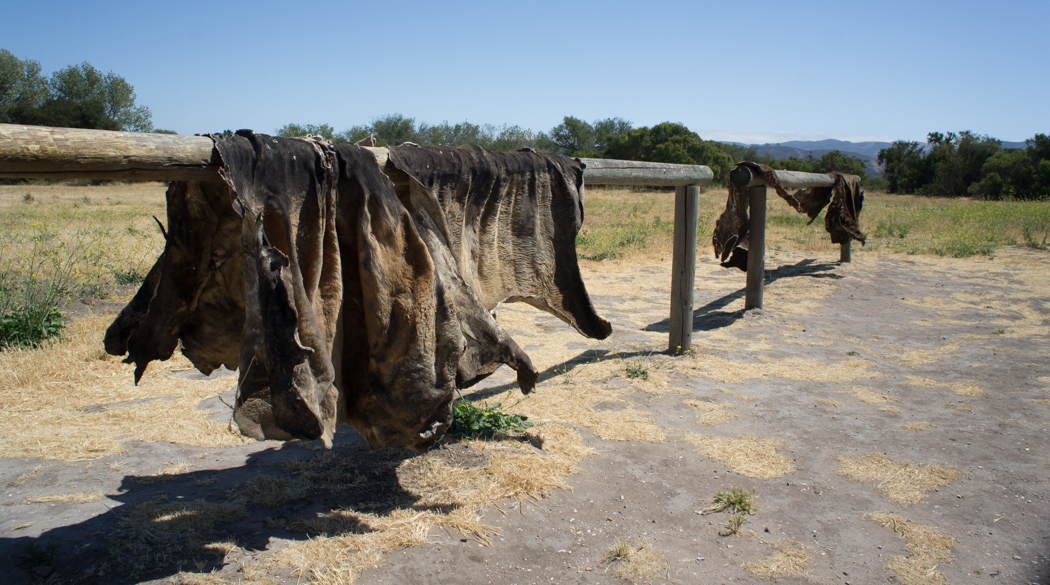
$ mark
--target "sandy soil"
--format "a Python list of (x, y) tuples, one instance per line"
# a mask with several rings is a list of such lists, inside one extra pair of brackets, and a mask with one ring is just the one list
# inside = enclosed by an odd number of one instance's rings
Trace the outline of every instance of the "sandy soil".
[[(665, 354), (670, 259), (653, 258), (640, 264), (588, 264), (584, 275), (600, 313), (614, 321), (614, 337), (599, 343), (584, 339), (553, 318), (527, 308), (507, 307), (499, 317), (545, 373), (535, 395), (518, 408), (527, 414), (543, 395), (579, 386), (608, 393), (609, 401), (592, 403), (588, 412), (636, 410), (646, 413), (630, 433), (584, 421), (575, 425), (593, 452), (550, 496), (521, 502), (510, 499), (482, 508), (482, 522), (495, 530), (486, 543), (447, 528), (431, 528), (424, 543), (381, 556), (355, 579), (360, 583), (618, 583), (625, 582), (680, 583), (765, 582), (764, 574), (784, 583), (1050, 583), (1050, 434), (1050, 366), (1048, 361), (1050, 253), (1011, 248), (990, 259), (948, 259), (855, 253), (852, 265), (783, 252), (769, 257), (764, 310), (743, 312), (744, 273), (722, 269), (705, 256), (698, 265), (693, 352), (676, 358)], [(221, 498), (248, 478), (279, 469), (281, 463), (316, 454), (311, 445), (266, 442), (216, 448), (130, 441), (122, 454), (75, 462), (34, 459), (0, 459), (0, 562), (6, 583), (259, 582), (298, 583), (307, 579), (290, 568), (266, 565), (266, 558), (307, 538), (274, 519), (312, 516), (343, 507), (365, 507), (378, 492), (412, 494), (392, 473), (376, 473), (369, 490), (312, 495), (263, 507), (216, 528), (210, 538), (236, 543), (214, 556), (166, 554), (133, 576), (120, 573), (120, 521), (145, 502)], [(753, 491), (756, 510), (733, 536), (721, 536), (729, 513), (700, 514), (717, 492), (734, 487)], [(340, 432), (335, 451), (342, 456), (393, 465), (416, 456), (408, 453), (369, 454), (353, 431)], [(654, 553), (631, 574), (628, 562), (607, 562), (609, 551), (623, 541)], [(469, 396), (503, 397), (513, 378), (502, 370)], [(443, 460), (468, 469), (479, 456), (467, 446), (446, 445)], [(42, 495), (101, 494), (91, 502), (49, 501)], [(217, 397), (201, 406), (228, 419), (228, 410)], [(625, 375), (627, 363), (647, 370), (647, 381)], [(145, 481), (171, 462), (181, 462), (161, 481)]]

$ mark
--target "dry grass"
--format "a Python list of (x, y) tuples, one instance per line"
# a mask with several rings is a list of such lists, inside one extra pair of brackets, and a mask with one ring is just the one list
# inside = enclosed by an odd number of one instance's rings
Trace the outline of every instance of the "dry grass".
[(878, 404), (883, 405), (889, 403), (896, 403), (901, 401), (894, 397), (877, 393), (869, 389), (860, 387), (855, 387), (847, 394), (863, 402), (870, 404)]
[(201, 401), (219, 395), (232, 384), (231, 378), (190, 382), (171, 373), (193, 367), (179, 355), (166, 362), (153, 363), (138, 386), (133, 385), (133, 367), (105, 354), (102, 348), (102, 333), (114, 315), (85, 317), (72, 322), (61, 340), (43, 348), (28, 350), (8, 350), (0, 353), (0, 456), (13, 458), (30, 457), (66, 461), (94, 459), (123, 452), (127, 440), (162, 441), (195, 446), (222, 446), (242, 444), (249, 441), (223, 423), (207, 420), (208, 413), (197, 408)]
[(701, 454), (726, 464), (738, 473), (757, 478), (776, 478), (796, 470), (792, 461), (776, 452), (785, 443), (778, 439), (760, 439), (751, 435), (740, 435), (738, 439), (711, 437), (692, 434), (685, 434), (684, 439), (697, 447)]
[(815, 402), (822, 405), (834, 408), (837, 408), (841, 406), (841, 402), (836, 400), (830, 399), (815, 399)]
[(876, 512), (864, 515), (879, 524), (893, 529), (899, 537), (906, 540), (907, 556), (892, 557), (887, 563), (887, 569), (893, 572), (902, 585), (947, 585), (948, 581), (936, 568), (941, 565), (953, 562), (952, 551), (954, 539), (942, 532), (929, 526), (917, 524), (906, 518), (896, 515), (883, 512)]
[(669, 566), (665, 555), (646, 542), (639, 545), (634, 545), (625, 540), (618, 543), (607, 554), (605, 559), (607, 563), (616, 565), (616, 576), (635, 584), (650, 584), (659, 580), (664, 582), (669, 573)]
[(693, 408), (702, 412), (708, 412), (712, 411), (737, 408), (738, 405), (734, 403), (724, 402), (720, 403), (701, 400), (690, 399), (683, 401), (683, 403)]
[(930, 428), (931, 424), (930, 422), (915, 422), (911, 423), (902, 424), (901, 427), (912, 431), (922, 431)]
[(805, 546), (795, 540), (774, 544), (774, 553), (762, 560), (743, 564), (742, 567), (750, 573), (764, 579), (774, 579), (796, 577), (807, 577), (815, 556), (807, 550)]
[(890, 357), (892, 357), (905, 367), (914, 368), (943, 360), (951, 356), (959, 350), (962, 345), (958, 342), (952, 342), (939, 347), (926, 349), (903, 348), (890, 346), (886, 348), (892, 350), (896, 353)]
[(797, 357), (779, 360), (761, 356), (747, 362), (738, 362), (706, 353), (699, 353), (676, 364), (678, 370), (689, 375), (707, 378), (723, 383), (743, 383), (749, 380), (767, 380), (782, 379), (811, 382), (846, 383), (864, 379), (872, 379), (884, 376), (875, 369), (875, 363), (855, 357), (843, 361), (830, 364), (820, 360)]
[(957, 468), (939, 465), (921, 465), (891, 461), (885, 454), (870, 454), (858, 459), (853, 459), (846, 457), (837, 457), (840, 466), (837, 473), (853, 480), (861, 482), (879, 482), (876, 487), (892, 501), (907, 506), (920, 501), (925, 498), (930, 491), (948, 484), (963, 475), (963, 471)]
[(754, 401), (758, 401), (759, 399), (755, 397), (747, 395), (740, 394), (728, 389), (720, 387), (716, 389), (725, 394), (739, 399), (745, 401), (749, 402)]
[(973, 380), (966, 380), (948, 383), (941, 383), (929, 378), (922, 377), (911, 375), (905, 376), (913, 386), (925, 388), (930, 388), (939, 387), (952, 389), (955, 394), (961, 396), (976, 396), (982, 394), (983, 390), (977, 382)]
[(697, 423), (702, 425), (709, 426), (716, 425), (733, 419), (739, 416), (735, 413), (724, 410), (716, 410), (704, 413), (697, 416)]
[(27, 503), (47, 503), (62, 502), (87, 503), (99, 500), (105, 498), (105, 495), (99, 492), (86, 493), (84, 492), (76, 492), (78, 493), (60, 494), (54, 494), (30, 497), (23, 500)]

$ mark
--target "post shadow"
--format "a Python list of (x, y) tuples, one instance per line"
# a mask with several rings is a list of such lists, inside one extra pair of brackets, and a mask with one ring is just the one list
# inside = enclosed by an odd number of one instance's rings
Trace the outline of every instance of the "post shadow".
[[(693, 310), (693, 331), (710, 331), (730, 326), (744, 315), (745, 310), (729, 311), (721, 310), (733, 302), (745, 297), (746, 287), (712, 301), (701, 307)], [(765, 283), (769, 284), (779, 279), (799, 277), (840, 279), (844, 277), (831, 271), (839, 265), (834, 262), (818, 262), (812, 259), (805, 259), (793, 264), (780, 266), (775, 269), (765, 271)], [(649, 324), (644, 329), (645, 331), (669, 333), (669, 318)]]

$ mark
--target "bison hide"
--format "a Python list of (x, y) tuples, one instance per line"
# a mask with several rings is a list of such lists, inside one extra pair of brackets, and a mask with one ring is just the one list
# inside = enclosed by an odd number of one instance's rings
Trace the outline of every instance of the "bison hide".
[(596, 314), (579, 271), (575, 241), (583, 221), (583, 167), (579, 160), (525, 150), (514, 152), (491, 152), (476, 146), (446, 147), (425, 147), (407, 144), (390, 149), (386, 170), (394, 182), (399, 199), (411, 210), (430, 210), (427, 216), (444, 220), (441, 231), (447, 231), (462, 276), (490, 311), (504, 301), (523, 301), (558, 317), (589, 338), (604, 339), (612, 333), (610, 323)]
[(222, 161), (222, 181), (173, 183), (168, 192), (168, 226), (165, 250), (137, 294), (106, 332), (106, 350), (136, 364), (136, 382), (152, 359), (168, 359), (180, 341), (185, 355), (205, 374), (221, 365), (240, 368), (234, 417), (243, 433), (259, 438), (323, 438), (328, 445), (337, 425), (347, 422), (359, 430), (373, 448), (404, 447), (421, 450), (435, 443), (449, 426), (454, 388), (472, 384), (505, 363), (517, 370), (520, 388), (528, 393), (538, 376), (528, 357), (500, 327), (462, 275), (443, 211), (431, 201), (401, 200), (371, 153), (358, 146), (273, 137), (242, 131), (231, 137), (214, 137)]
[[(747, 166), (754, 175), (761, 175), (768, 186), (797, 211), (810, 217), (810, 224), (826, 206), (825, 225), (833, 243), (845, 243), (851, 240), (866, 241), (859, 229), (858, 219), (863, 203), (863, 192), (858, 181), (851, 176), (835, 172), (829, 173), (835, 180), (833, 187), (818, 187), (800, 190), (790, 195), (780, 184), (772, 168), (759, 163), (743, 162), (737, 166)], [(726, 209), (716, 222), (712, 240), (715, 255), (725, 267), (736, 267), (746, 272), (747, 265), (749, 218), (749, 189), (730, 182)]]

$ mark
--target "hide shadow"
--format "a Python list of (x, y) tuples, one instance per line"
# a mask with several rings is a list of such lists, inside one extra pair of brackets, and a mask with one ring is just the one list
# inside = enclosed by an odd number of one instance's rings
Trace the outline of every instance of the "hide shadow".
[[(0, 563), (8, 567), (2, 582), (15, 585), (60, 582), (126, 584), (170, 578), (182, 571), (204, 574), (238, 560), (208, 547), (209, 543), (231, 542), (247, 552), (264, 550), (272, 538), (303, 541), (315, 536), (370, 532), (373, 528), (349, 516), (324, 519), (343, 509), (381, 514), (399, 508), (425, 510), (433, 508), (419, 505), (419, 498), (404, 487), (397, 471), (402, 463), (421, 454), (405, 450), (371, 451), (355, 431), (344, 426), (336, 435), (333, 450), (317, 449), (318, 442), (284, 444), (249, 454), (243, 465), (158, 476), (124, 476), (116, 495), (109, 495), (107, 504), (118, 503), (105, 512), (87, 520), (49, 529), (38, 537), (0, 538)], [(50, 565), (55, 572), (45, 578), (31, 572), (36, 565)], [(215, 451), (201, 447), (199, 454)]]
[[(728, 311), (722, 310), (735, 301), (745, 297), (746, 287), (714, 300), (701, 307), (693, 310), (693, 331), (711, 331), (729, 326), (744, 316), (745, 310)], [(811, 259), (804, 259), (794, 264), (781, 266), (775, 269), (765, 271), (765, 286), (779, 279), (801, 277), (839, 279), (845, 278), (831, 271), (840, 265), (836, 262), (821, 262)], [(647, 331), (669, 333), (669, 318), (648, 325), (643, 330)]]

